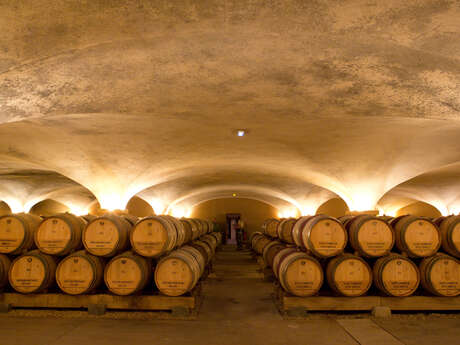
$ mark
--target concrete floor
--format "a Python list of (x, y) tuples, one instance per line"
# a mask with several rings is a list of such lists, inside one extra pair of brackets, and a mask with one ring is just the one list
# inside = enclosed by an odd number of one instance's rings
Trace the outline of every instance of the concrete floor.
[(391, 345), (396, 344), (433, 345), (447, 343), (457, 343), (460, 335), (460, 319), (458, 315), (446, 316), (409, 315), (395, 316), (389, 320), (376, 320), (365, 316), (360, 318), (348, 316), (313, 315), (307, 320), (292, 321), (283, 320), (275, 308), (270, 296), (272, 285), (262, 281), (256, 265), (251, 259), (248, 253), (232, 251), (228, 249), (218, 253), (215, 277), (208, 279), (204, 289), (205, 299), (197, 321), (74, 318), (59, 318), (44, 314), (40, 317), (18, 317), (13, 314), (0, 318), (0, 344), (16, 345), (55, 345), (89, 344), (93, 345), (140, 344), (223, 344), (246, 344), (313, 345), (348, 344)]

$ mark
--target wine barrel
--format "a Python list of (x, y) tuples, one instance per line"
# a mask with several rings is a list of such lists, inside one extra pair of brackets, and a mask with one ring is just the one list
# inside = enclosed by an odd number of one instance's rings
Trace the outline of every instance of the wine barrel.
[(192, 233), (192, 240), (198, 239), (200, 235), (200, 231), (198, 226), (196, 222), (191, 219), (190, 219), (185, 218), (180, 221), (186, 222), (190, 226)]
[(138, 222), (139, 218), (136, 216), (130, 214), (126, 214), (125, 213), (118, 215), (123, 218), (131, 224), (131, 226), (133, 226)]
[(263, 235), (253, 239), (253, 248), (258, 254), (262, 254), (265, 247), (267, 245), (271, 242), (271, 239)]
[(191, 290), (197, 283), (201, 275), (199, 265), (193, 255), (186, 251), (178, 249), (174, 251), (159, 261), (155, 269), (155, 283), (160, 292), (169, 296), (179, 296)]
[(82, 240), (84, 246), (89, 253), (98, 256), (107, 257), (111, 257), (127, 249), (129, 242), (129, 234), (132, 228), (130, 221), (129, 223), (124, 217), (108, 214), (99, 217), (90, 222), (83, 231)]
[(293, 218), (291, 218), (286, 220), (281, 224), (283, 225), (280, 224), (279, 232), (278, 234), (280, 239), (285, 242), (293, 244), (294, 243), (292, 231), (294, 225), (297, 221), (297, 219)]
[(281, 285), (284, 289), (286, 291), (296, 296), (302, 297), (315, 295), (319, 290), (323, 283), (323, 272), (320, 264), (314, 257), (310, 256), (303, 252), (296, 252), (289, 254), (283, 258), (279, 265), (278, 277)]
[(205, 256), (206, 262), (207, 263), (209, 263), (211, 260), (213, 256), (213, 252), (211, 247), (210, 244), (204, 241), (198, 240), (195, 241), (191, 243), (197, 246), (200, 246), (206, 253), (206, 258)]
[(274, 257), (272, 267), (273, 272), (276, 278), (279, 278), (278, 274), (279, 272), (279, 268), (280, 264), (285, 257), (293, 253), (298, 252), (297, 248), (291, 247), (286, 247), (278, 252)]
[(1, 289), (7, 285), (8, 281), (8, 273), (11, 263), (10, 259), (5, 255), (4, 254), (0, 254), (0, 289)]
[(326, 271), (327, 280), (330, 287), (333, 290), (339, 295), (353, 297), (364, 295), (368, 291), (372, 284), (372, 271), (369, 266), (361, 257), (349, 254), (344, 254), (335, 258), (334, 258), (328, 263)]
[(300, 235), (302, 240), (301, 245), (317, 257), (324, 258), (336, 256), (342, 253), (347, 243), (347, 234), (342, 224), (335, 218), (324, 215), (318, 215), (312, 217), (306, 221), (300, 231)]
[(192, 241), (193, 237), (193, 233), (192, 229), (191, 224), (184, 219), (180, 219), (180, 221), (182, 224), (184, 230), (185, 236), (184, 244), (189, 242)]
[(206, 265), (211, 259), (209, 256), (209, 249), (207, 245), (205, 243), (201, 242), (201, 244), (197, 243), (195, 243), (195, 241), (192, 242), (186, 245), (194, 248), (199, 251), (204, 260), (205, 264)]
[(177, 244), (177, 230), (173, 223), (172, 223), (166, 218), (158, 216), (149, 216), (139, 221), (132, 230), (130, 234), (130, 242), (133, 250), (138, 254), (147, 257), (157, 257), (175, 248)]
[(263, 233), (271, 237), (276, 238), (277, 236), (277, 228), (280, 221), (276, 219), (268, 219), (265, 224)]
[(198, 234), (196, 238), (198, 238), (204, 234), (203, 232), (203, 228), (202, 224), (198, 219), (192, 218), (188, 218), (188, 222), (189, 221), (195, 224), (196, 229)]
[(81, 216), (81, 218), (82, 218), (86, 221), (86, 225), (87, 224), (93, 220), (97, 218), (97, 216), (89, 214), (86, 215)]
[(82, 232), (86, 224), (82, 218), (69, 213), (64, 213), (51, 216), (44, 219), (39, 226), (35, 234), (34, 238), (37, 248), (45, 254), (63, 256), (67, 255), (73, 251), (81, 248), (81, 240)]
[(440, 247), (441, 243), (441, 237), (439, 229), (428, 218), (413, 216), (406, 216), (397, 221), (395, 226), (396, 244), (397, 248), (402, 252), (413, 258), (420, 258), (434, 255)]
[(180, 248), (180, 249), (188, 252), (194, 257), (198, 264), (200, 268), (200, 276), (203, 274), (206, 266), (205, 256), (203, 256), (202, 252), (196, 248), (192, 246), (188, 245), (186, 245)]
[(38, 250), (33, 250), (15, 259), (11, 265), (8, 276), (11, 287), (21, 293), (38, 293), (47, 289), (53, 285), (55, 281), (56, 262), (54, 257), (43, 253)]
[(150, 280), (151, 276), (152, 268), (151, 260), (138, 255), (131, 251), (127, 251), (111, 259), (105, 268), (104, 275), (104, 280), (107, 287), (111, 292), (117, 295), (130, 295), (140, 291), (145, 287)]
[(451, 216), (449, 217), (444, 217), (439, 223), (439, 228), (441, 233), (442, 243), (442, 247), (444, 251), (455, 257), (460, 258), (460, 216)]
[(388, 255), (393, 247), (395, 239), (393, 230), (388, 223), (374, 216), (366, 215), (362, 215), (356, 217), (349, 221), (347, 225), (350, 244), (354, 250), (358, 252), (361, 255), (366, 257), (373, 258)]
[(263, 253), (262, 255), (265, 263), (268, 267), (272, 267), (274, 258), (278, 252), (279, 252), (283, 249), (286, 248), (286, 245), (278, 241), (272, 241), (264, 248)]
[(280, 219), (279, 223), (277, 225), (276, 232), (276, 236), (275, 234), (274, 238), (280, 238), (282, 229), (284, 225), (289, 219), (287, 218), (282, 218), (284, 219)]
[(100, 286), (103, 280), (104, 266), (101, 258), (90, 254), (83, 250), (72, 253), (61, 260), (58, 265), (56, 271), (56, 281), (60, 289), (65, 293), (72, 295), (78, 295), (92, 292), (99, 286)]
[(206, 242), (210, 245), (214, 255), (215, 251), (215, 250), (217, 246), (217, 241), (215, 237), (210, 234), (208, 234), (201, 237), (201, 240)]
[(295, 244), (299, 247), (303, 247), (302, 237), (301, 235), (303, 227), (307, 221), (313, 217), (315, 216), (304, 216), (299, 218), (298, 218), (292, 229), (292, 236)]
[(207, 221), (209, 230), (209, 233), (211, 233), (215, 231), (215, 226), (213, 221)]
[(182, 223), (177, 218), (167, 215), (163, 215), (165, 216), (158, 216), (166, 219), (171, 223), (172, 223), (176, 230), (177, 234), (176, 247), (179, 247), (185, 244), (186, 235), (185, 230)]
[(423, 259), (419, 266), (422, 286), (427, 291), (438, 296), (447, 296), (451, 297), (460, 295), (460, 262), (453, 257), (439, 253), (433, 256)]
[(216, 249), (222, 242), (222, 234), (218, 232), (214, 232), (210, 234), (215, 237), (217, 245)]
[(408, 258), (404, 256), (393, 253), (380, 258), (375, 263), (373, 269), (373, 276), (376, 287), (385, 294), (390, 296), (401, 297), (409, 296), (415, 292), (419, 285), (420, 279), (419, 271), (416, 265)]
[(33, 248), (34, 248), (34, 234), (39, 225), (42, 220), (40, 217), (34, 215), (22, 213), (13, 214), (2, 216), (0, 218), (0, 253), (14, 255), (20, 254)]

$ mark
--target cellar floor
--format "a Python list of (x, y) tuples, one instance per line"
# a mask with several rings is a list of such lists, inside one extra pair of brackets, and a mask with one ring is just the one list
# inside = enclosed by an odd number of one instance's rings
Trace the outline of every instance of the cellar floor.
[(121, 319), (115, 319), (120, 313), (112, 318), (97, 319), (93, 317), (74, 317), (77, 312), (67, 311), (58, 313), (51, 311), (32, 311), (26, 315), (13, 311), (0, 317), (0, 345), (19, 345), (76, 345), (89, 344), (93, 345), (142, 344), (184, 344), (203, 345), (212, 344), (265, 345), (278, 344), (325, 345), (336, 344), (391, 345), (395, 344), (434, 345), (446, 343), (457, 343), (460, 335), (460, 315), (427, 315), (423, 314), (395, 315), (390, 319), (384, 320), (373, 319), (366, 314), (357, 315), (341, 314), (311, 314), (306, 320), (283, 320), (271, 299), (272, 284), (263, 281), (255, 263), (251, 258), (248, 252), (236, 251), (234, 247), (228, 246), (217, 254), (214, 274), (209, 277), (204, 286), (205, 298), (197, 320), (193, 321), (161, 320), (145, 320), (133, 318), (133, 313), (124, 313)]

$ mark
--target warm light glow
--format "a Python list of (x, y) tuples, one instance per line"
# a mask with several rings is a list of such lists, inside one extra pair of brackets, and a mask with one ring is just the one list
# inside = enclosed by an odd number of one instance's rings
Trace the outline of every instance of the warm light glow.
[(157, 215), (161, 215), (165, 213), (165, 209), (166, 209), (164, 202), (161, 200), (156, 198), (150, 200), (149, 203), (153, 209), (155, 214)]
[(69, 212), (75, 215), (80, 216), (85, 215), (89, 213), (89, 211), (87, 207), (81, 207), (70, 203), (66, 203), (66, 205), (69, 209)]
[(301, 215), (304, 216), (315, 215), (317, 210), (317, 207), (313, 205), (302, 205), (301, 211)]
[(365, 211), (374, 210), (375, 208), (376, 201), (374, 195), (372, 195), (372, 193), (365, 192), (361, 192), (359, 193), (353, 194), (349, 204), (350, 204), (350, 209), (353, 211)]
[(189, 214), (189, 210), (186, 210), (186, 209), (182, 207), (177, 206), (171, 208), (170, 213), (171, 215), (177, 218), (181, 218), (185, 217)]
[(245, 135), (245, 131), (243, 130), (239, 130), (238, 129), (237, 134), (239, 137), (243, 137)]
[(295, 209), (286, 209), (279, 212), (278, 213), (278, 217), (281, 218), (296, 218), (298, 214), (297, 210)]
[(25, 210), (23, 203), (16, 199), (12, 198), (3, 198), (2, 200), (6, 203), (7, 203), (12, 213), (19, 213), (24, 212), (24, 208)]
[(458, 204), (454, 205), (450, 205), (448, 208), (449, 214), (457, 215), (460, 214), (460, 205)]
[(235, 193), (233, 193), (232, 196), (235, 197), (238, 195)]
[(126, 209), (125, 208), (126, 204), (121, 196), (114, 194), (106, 194), (98, 197), (98, 200), (100, 204), (101, 209), (105, 209), (109, 211), (120, 210)]

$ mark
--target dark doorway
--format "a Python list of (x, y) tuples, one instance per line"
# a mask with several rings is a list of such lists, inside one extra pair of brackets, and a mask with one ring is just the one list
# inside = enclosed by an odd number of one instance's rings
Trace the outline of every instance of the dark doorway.
[(227, 231), (226, 235), (227, 239), (226, 243), (229, 244), (237, 244), (236, 237), (236, 228), (241, 216), (240, 214), (236, 214), (232, 213), (230, 214), (226, 214), (227, 226)]

